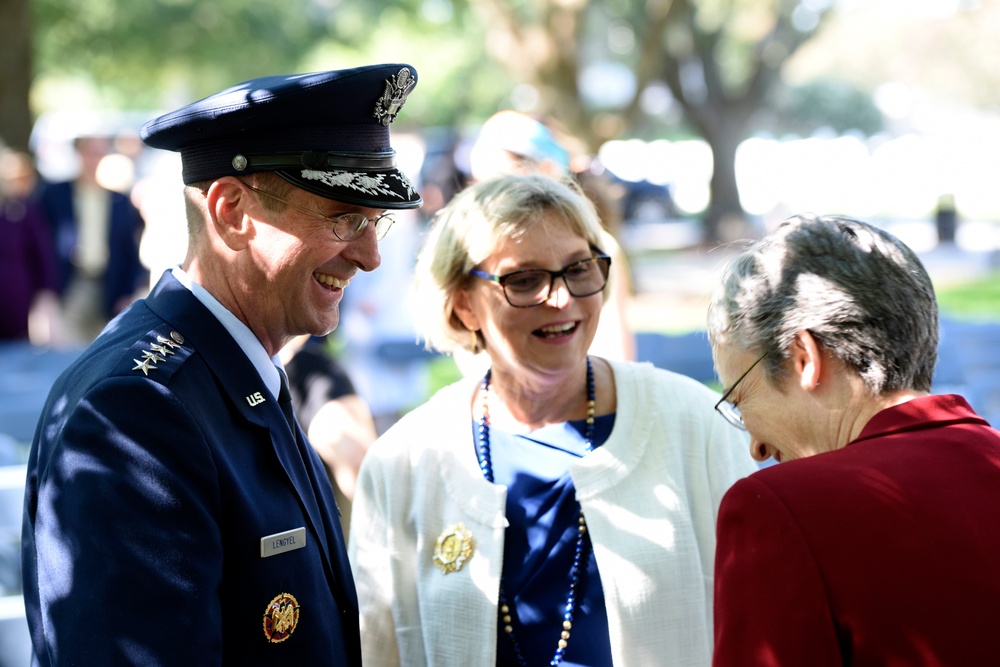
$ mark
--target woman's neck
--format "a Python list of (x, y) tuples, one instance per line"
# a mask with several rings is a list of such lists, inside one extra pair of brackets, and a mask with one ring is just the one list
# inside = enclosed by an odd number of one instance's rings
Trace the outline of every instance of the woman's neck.
[[(504, 372), (496, 368), (492, 369), (487, 399), (490, 423), (509, 431), (532, 431), (547, 425), (585, 419), (588, 411), (587, 390), (587, 369), (584, 361), (578, 367), (562, 375), (541, 375), (529, 377), (525, 374)], [(609, 395), (613, 396), (613, 383), (607, 363), (597, 358), (592, 358), (595, 381), (595, 398), (598, 404), (598, 415), (614, 411), (607, 409)], [(482, 396), (476, 400), (476, 411), (482, 410)]]

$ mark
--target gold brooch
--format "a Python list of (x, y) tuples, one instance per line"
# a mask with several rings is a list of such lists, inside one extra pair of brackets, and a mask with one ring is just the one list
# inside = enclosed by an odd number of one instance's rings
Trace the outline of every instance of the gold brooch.
[(263, 630), (268, 643), (279, 643), (285, 641), (294, 631), (299, 621), (301, 607), (295, 597), (288, 593), (281, 593), (268, 604), (263, 617)]
[(433, 558), (434, 564), (441, 569), (444, 574), (459, 571), (467, 560), (473, 553), (473, 542), (471, 532), (461, 523), (457, 523), (444, 531), (436, 540)]

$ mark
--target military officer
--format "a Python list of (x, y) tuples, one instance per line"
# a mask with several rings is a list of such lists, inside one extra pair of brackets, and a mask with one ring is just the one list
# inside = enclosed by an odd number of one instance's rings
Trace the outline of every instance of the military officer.
[(389, 128), (417, 81), (410, 65), (393, 64), (251, 80), (148, 122), (140, 133), (149, 146), (181, 152), (190, 249), (182, 265), (166, 271), (150, 294), (117, 317), (53, 386), (32, 445), (28, 468), (23, 533), (24, 594), (36, 665), (135, 665), (361, 665), (357, 599), (333, 495), (322, 465), (293, 418), (278, 352), (294, 335), (328, 333), (337, 326), (339, 303), (354, 274), (379, 266), (378, 242), (393, 223), (387, 210), (417, 208), (422, 202), (410, 181), (395, 166)]

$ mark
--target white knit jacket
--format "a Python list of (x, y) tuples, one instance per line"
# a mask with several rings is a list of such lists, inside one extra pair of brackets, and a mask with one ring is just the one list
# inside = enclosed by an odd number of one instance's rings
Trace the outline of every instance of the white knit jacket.
[[(755, 471), (744, 433), (732, 428), (712, 408), (719, 395), (696, 381), (646, 364), (613, 362), (618, 404), (614, 427), (606, 443), (569, 467), (584, 512), (605, 596), (615, 666), (688, 665), (707, 666), (711, 663), (713, 578), (716, 512), (724, 492), (738, 479)], [(496, 660), (497, 602), (504, 544), (506, 487), (485, 481), (477, 463), (470, 405), (478, 382), (463, 380), (439, 391), (430, 401), (405, 416), (373, 445), (363, 462), (352, 515), (349, 552), (358, 591), (364, 664), (374, 667), (493, 666)], [(442, 533), (460, 522), (472, 535), (473, 552), (460, 570), (445, 574), (433, 561), (435, 542)], [(553, 628), (553, 653), (560, 628)]]

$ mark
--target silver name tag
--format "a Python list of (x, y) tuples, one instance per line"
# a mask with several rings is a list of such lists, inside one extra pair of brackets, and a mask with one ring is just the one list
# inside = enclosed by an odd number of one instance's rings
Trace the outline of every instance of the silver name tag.
[(265, 558), (279, 554), (303, 548), (306, 546), (306, 531), (304, 527), (294, 529), (263, 537), (260, 542), (260, 554), (261, 558)]

